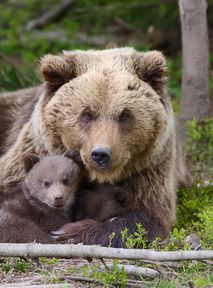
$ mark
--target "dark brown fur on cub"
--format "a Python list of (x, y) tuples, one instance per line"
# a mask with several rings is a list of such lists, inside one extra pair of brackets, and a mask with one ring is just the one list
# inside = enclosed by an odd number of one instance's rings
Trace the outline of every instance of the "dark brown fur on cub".
[(45, 157), (40, 160), (36, 157), (31, 156), (26, 158), (25, 159), (25, 169), (27, 173), (24, 181), (19, 185), (5, 195), (1, 197), (0, 222), (0, 242), (8, 242), (23, 243), (36, 241), (42, 243), (52, 243), (52, 238), (48, 235), (51, 231), (56, 229), (69, 222), (67, 214), (67, 210), (74, 200), (75, 193), (78, 187), (80, 168), (71, 160), (62, 156), (49, 156)]
[[(74, 205), (71, 208), (71, 218), (72, 222), (81, 220), (86, 219), (92, 219), (101, 222), (105, 220), (109, 219), (118, 215), (124, 213), (128, 206), (128, 204), (132, 199), (132, 194), (124, 190), (122, 187), (109, 184), (98, 185), (97, 183), (92, 182), (88, 182), (85, 177), (76, 193)], [(86, 171), (80, 155), (77, 151), (69, 150), (66, 154), (66, 156), (73, 160), (77, 164), (81, 170), (81, 175), (86, 175)]]
[[(128, 208), (129, 203), (131, 203), (133, 196), (131, 192), (126, 190), (121, 186), (115, 186), (111, 184), (104, 184), (100, 185), (94, 182), (88, 182), (85, 178), (76, 193), (75, 201), (70, 210), (71, 214), (70, 216), (72, 223), (66, 224), (57, 231), (52, 232), (54, 240), (59, 240), (59, 242), (66, 243), (69, 233), (75, 236), (76, 234), (81, 239), (87, 239), (89, 244), (94, 244), (96, 243), (107, 246), (109, 245), (109, 238), (107, 238), (101, 233), (102, 229), (108, 225), (107, 223), (111, 223), (114, 231), (116, 231), (116, 225), (113, 227), (113, 223), (117, 221), (117, 216), (120, 216), (120, 227), (121, 231), (128, 227), (130, 233), (134, 232), (129, 224), (125, 219), (125, 212)], [(138, 211), (135, 215), (129, 211), (132, 218), (132, 223), (139, 223), (137, 218), (142, 217), (143, 221), (143, 226), (147, 231), (147, 235), (146, 240), (151, 241), (155, 239), (156, 233), (163, 238), (165, 237), (162, 225), (153, 217), (149, 213), (144, 207), (144, 211)], [(70, 158), (80, 167), (83, 175), (85, 170), (81, 157), (77, 151), (70, 151), (65, 154)], [(115, 234), (113, 241), (118, 247), (125, 245), (123, 244), (119, 234)], [(91, 225), (96, 228), (95, 233), (90, 228)], [(74, 239), (69, 239), (68, 242), (72, 243)], [(93, 237), (89, 238), (87, 237), (93, 233)]]
[(70, 211), (75, 213), (73, 220), (78, 221), (85, 219), (92, 219), (101, 222), (105, 220), (109, 219), (118, 215), (124, 213), (128, 205), (129, 201), (131, 201), (131, 194), (124, 191), (121, 187), (108, 184), (102, 186), (94, 184), (88, 184), (88, 187), (81, 188), (77, 191), (76, 195), (76, 199), (74, 209), (76, 211)]

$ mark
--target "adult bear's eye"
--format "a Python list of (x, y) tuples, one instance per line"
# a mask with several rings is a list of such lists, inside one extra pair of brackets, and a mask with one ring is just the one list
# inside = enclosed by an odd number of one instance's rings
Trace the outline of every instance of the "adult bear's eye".
[(43, 183), (44, 187), (46, 188), (50, 187), (50, 182), (48, 180), (44, 180)]
[(92, 112), (88, 109), (87, 109), (83, 111), (81, 115), (81, 117), (83, 120), (88, 122), (93, 120), (93, 117)]
[(120, 122), (124, 122), (128, 121), (132, 118), (132, 114), (131, 113), (128, 109), (124, 109), (121, 114), (120, 113), (119, 120)]

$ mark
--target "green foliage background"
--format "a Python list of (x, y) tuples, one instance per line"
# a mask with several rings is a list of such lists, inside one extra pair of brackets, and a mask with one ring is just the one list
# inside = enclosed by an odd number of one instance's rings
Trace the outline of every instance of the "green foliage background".
[[(64, 16), (59, 21), (48, 24), (43, 29), (39, 30), (26, 31), (26, 24), (33, 19), (38, 17), (62, 2), (58, 0), (9, 0), (0, 2), (0, 63), (1, 65), (0, 90), (13, 90), (22, 87), (33, 85), (38, 82), (38, 77), (34, 73), (37, 67), (37, 60), (46, 53), (57, 53), (64, 49), (99, 48), (104, 48), (107, 43), (111, 42), (115, 42), (120, 46), (133, 46), (139, 49), (144, 50), (156, 48), (164, 51), (166, 55), (170, 57), (169, 63), (171, 77), (170, 78), (169, 87), (173, 96), (178, 96), (180, 91), (180, 50), (181, 46), (179, 16), (177, 2), (173, 0), (162, 1), (150, 0), (138, 1), (140, 0), (109, 0), (105, 1), (97, 0), (82, 0), (74, 1), (73, 5)], [(209, 19), (211, 19), (213, 5), (210, 5), (209, 11)], [(158, 31), (152, 35), (148, 32), (153, 29)], [(154, 43), (159, 38), (158, 44)]]

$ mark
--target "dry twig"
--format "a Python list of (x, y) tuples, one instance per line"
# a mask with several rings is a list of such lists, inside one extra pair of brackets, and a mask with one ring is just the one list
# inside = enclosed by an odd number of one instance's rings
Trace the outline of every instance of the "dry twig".
[(141, 260), (141, 262), (154, 265), (158, 267), (159, 266), (165, 267), (168, 268), (173, 268), (177, 269), (181, 267), (181, 264), (180, 264), (176, 262), (170, 262), (172, 261), (166, 262), (157, 261), (147, 260)]
[[(67, 279), (75, 281), (79, 281), (95, 283), (99, 284), (103, 284), (104, 283), (100, 280), (96, 280), (92, 278), (88, 277), (84, 277), (79, 275), (74, 275), (66, 277)], [(143, 288), (144, 287), (140, 281), (130, 281), (132, 280), (128, 281), (127, 282), (125, 287), (139, 288)], [(121, 282), (114, 282), (113, 285), (110, 285), (109, 283), (109, 287), (117, 287), (121, 286)]]
[[(155, 270), (150, 268), (138, 267), (134, 265), (126, 265), (118, 264), (116, 267), (121, 271), (123, 270), (128, 274), (136, 276), (141, 277), (141, 276), (146, 277), (153, 279), (160, 275), (160, 273), (159, 272)], [(107, 267), (108, 269), (112, 270), (114, 266), (112, 265), (114, 264), (108, 264)], [(106, 267), (103, 266), (99, 268), (102, 270)]]

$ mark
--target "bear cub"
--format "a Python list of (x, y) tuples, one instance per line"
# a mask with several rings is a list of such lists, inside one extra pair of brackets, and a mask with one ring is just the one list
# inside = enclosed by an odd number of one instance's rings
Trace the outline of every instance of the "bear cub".
[(71, 209), (71, 222), (79, 221), (85, 219), (91, 219), (100, 222), (104, 221), (122, 214), (126, 211), (128, 205), (130, 200), (132, 199), (132, 195), (119, 186), (115, 186), (108, 184), (104, 184), (100, 185), (93, 183), (83, 183), (83, 187), (81, 187), (77, 190), (75, 202)]
[(25, 157), (24, 162), (25, 171), (26, 175), (24, 181), (15, 187), (3, 197), (0, 198), (0, 242), (23, 243), (31, 242), (35, 241), (41, 243), (53, 243), (54, 236), (50, 237), (50, 233), (58, 229), (65, 224), (85, 219), (92, 219), (100, 222), (113, 217), (124, 212), (130, 197), (129, 192), (128, 194), (119, 187), (110, 185), (96, 185), (88, 182), (84, 179), (85, 173), (80, 157), (69, 150), (64, 156), (48, 156), (44, 157), (40, 160), (37, 156), (33, 155)]
[[(79, 221), (85, 219), (91, 219), (100, 222), (107, 220), (121, 214), (125, 212), (129, 203), (132, 199), (132, 194), (126, 191), (119, 186), (115, 186), (110, 184), (99, 184), (92, 182), (88, 182), (86, 178), (84, 178), (79, 187), (76, 193), (75, 201), (70, 210), (70, 218), (71, 222)], [(86, 176), (86, 171), (83, 164), (80, 154), (76, 151), (69, 150), (66, 154), (69, 158), (73, 160), (81, 169), (82, 173)]]
[(36, 241), (42, 243), (52, 243), (53, 241), (49, 233), (54, 230), (69, 222), (68, 213), (69, 207), (73, 204), (76, 190), (78, 189), (80, 178), (80, 168), (72, 160), (62, 156), (46, 156), (40, 160), (37, 156), (32, 155), (24, 158), (24, 164), (26, 176), (22, 183), (13, 188), (10, 192), (0, 199), (0, 242), (4, 242), (24, 243)]

